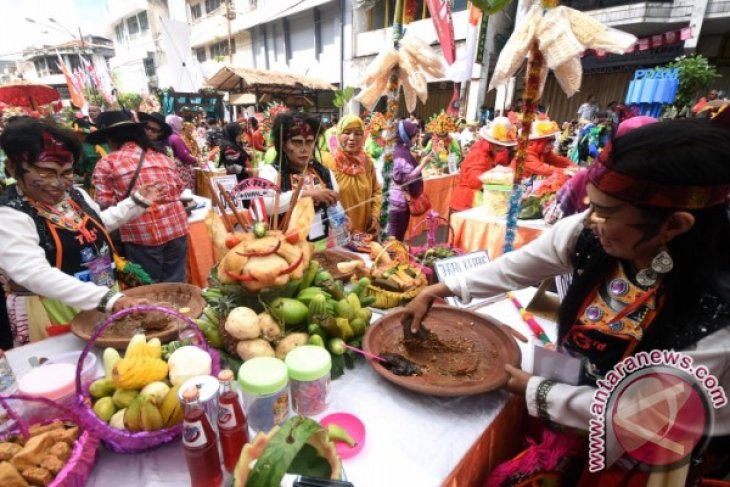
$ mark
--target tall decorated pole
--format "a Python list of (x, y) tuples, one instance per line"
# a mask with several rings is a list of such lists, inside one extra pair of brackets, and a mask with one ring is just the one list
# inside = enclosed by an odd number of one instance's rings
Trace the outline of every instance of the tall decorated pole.
[[(389, 209), (389, 201), (387, 196), (390, 190), (392, 180), (393, 160), (393, 151), (397, 134), (397, 116), (399, 108), (399, 78), (401, 67), (397, 63), (390, 69), (387, 85), (387, 103), (385, 116), (386, 124), (382, 171), (383, 181), (383, 186), (382, 190), (383, 198), (380, 217), (381, 239), (387, 238), (387, 233)], [(394, 11), (393, 30), (392, 34), (393, 45), (396, 50), (400, 50), (400, 42), (403, 36), (403, 26), (404, 0), (397, 0)]]
[(520, 208), (520, 201), (523, 187), (522, 183), (525, 158), (532, 126), (536, 115), (540, 92), (541, 72), (544, 65), (544, 58), (538, 47), (537, 41), (533, 41), (530, 48), (526, 73), (526, 79), (522, 99), (521, 129), (518, 140), (515, 162), (512, 189), (506, 223), (506, 229), (503, 252), (507, 253), (513, 250), (514, 241), (516, 236), (517, 220)]
[[(591, 49), (620, 54), (625, 52), (637, 41), (635, 36), (606, 26), (586, 14), (571, 8), (558, 5), (558, 0), (541, 0), (539, 5), (532, 5), (521, 22), (517, 26), (503, 49), (496, 64), (489, 89), (507, 84), (521, 67), (527, 55), (528, 60), (523, 98), (523, 111), (521, 121), (521, 131), (518, 142), (514, 176), (506, 225), (504, 249), (505, 254), (513, 249), (517, 227), (517, 218), (522, 190), (523, 167), (533, 122), (548, 70), (552, 70), (557, 81), (569, 98), (579, 90), (582, 80), (582, 67), (580, 58), (585, 49)], [(489, 0), (478, 0), (474, 3), (478, 5), (489, 4)]]

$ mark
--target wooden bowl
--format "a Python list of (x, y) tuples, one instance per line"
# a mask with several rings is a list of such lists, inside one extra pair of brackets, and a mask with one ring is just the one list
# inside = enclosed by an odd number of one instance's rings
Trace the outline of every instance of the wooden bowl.
[[(479, 358), (477, 370), (474, 374), (457, 376), (439, 373), (430, 370), (426, 367), (423, 374), (418, 376), (396, 376), (377, 361), (366, 361), (377, 373), (390, 382), (415, 392), (437, 396), (459, 396), (474, 395), (499, 389), (507, 383), (508, 375), (503, 368), (506, 363), (519, 367), (521, 362), (521, 355), (519, 347), (510, 334), (503, 329), (504, 325), (495, 324), (489, 318), (467, 310), (463, 310), (442, 305), (434, 305), (424, 321), (426, 328), (443, 340), (457, 339), (466, 341), (474, 346), (474, 355)], [(376, 354), (388, 352), (402, 353), (403, 329), (400, 321), (403, 314), (402, 310), (392, 312), (373, 323), (363, 338), (363, 350)], [(434, 353), (434, 364), (438, 366), (438, 353)]]
[(355, 253), (339, 249), (327, 249), (321, 251), (315, 252), (312, 257), (312, 260), (317, 260), (322, 268), (329, 272), (335, 280), (339, 280), (348, 281), (354, 274), (354, 272), (344, 273), (338, 270), (337, 264), (341, 262), (346, 262), (354, 260), (358, 260), (363, 261), (362, 257)]
[[(206, 305), (201, 293), (201, 289), (193, 285), (181, 283), (160, 283), (133, 288), (125, 291), (125, 295), (130, 297), (147, 299), (153, 303), (176, 309), (190, 308), (186, 315), (193, 319), (199, 317)], [(78, 314), (71, 322), (71, 331), (78, 337), (88, 341), (94, 333), (97, 326), (109, 315), (92, 309)], [(124, 351), (133, 335), (121, 335), (109, 328), (96, 340), (96, 345), (103, 347), (111, 347)], [(171, 320), (164, 329), (144, 331), (147, 339), (158, 338), (164, 343), (177, 339), (179, 331), (184, 324), (178, 320)]]

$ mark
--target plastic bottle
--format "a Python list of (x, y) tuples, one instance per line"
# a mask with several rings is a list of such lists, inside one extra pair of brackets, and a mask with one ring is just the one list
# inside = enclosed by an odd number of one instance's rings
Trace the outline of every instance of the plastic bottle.
[(232, 472), (237, 462), (244, 444), (248, 442), (248, 425), (241, 404), (238, 393), (232, 389), (231, 383), (234, 377), (233, 371), (224, 368), (218, 375), (220, 386), (218, 412), (217, 420), (224, 465), (227, 471)]
[(346, 214), (340, 202), (336, 204), (327, 208), (327, 216), (329, 223), (329, 237), (328, 246), (346, 246), (350, 239), (346, 221)]
[(190, 476), (192, 487), (217, 487), (222, 484), (223, 476), (218, 449), (218, 444), (216, 435), (199, 400), (199, 394), (197, 388), (191, 387), (183, 391), (184, 413), (183, 446)]

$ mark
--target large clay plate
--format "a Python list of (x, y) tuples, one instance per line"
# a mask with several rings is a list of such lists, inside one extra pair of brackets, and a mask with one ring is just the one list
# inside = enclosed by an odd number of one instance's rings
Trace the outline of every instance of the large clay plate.
[(327, 249), (313, 253), (312, 259), (317, 260), (320, 264), (320, 266), (329, 272), (335, 280), (341, 280), (345, 281), (350, 279), (355, 272), (343, 273), (337, 269), (337, 263), (358, 260), (363, 261), (362, 257), (355, 253), (339, 249)]
[[(442, 305), (437, 305), (432, 307), (423, 324), (441, 339), (452, 339), (456, 338), (469, 340), (479, 352), (480, 361), (478, 370), (473, 377), (464, 376), (458, 377), (428, 373), (418, 376), (401, 376), (393, 374), (378, 362), (373, 360), (367, 360), (377, 373), (392, 383), (415, 392), (437, 396), (462, 396), (478, 394), (498, 389), (507, 383), (508, 376), (504, 369), (505, 363), (519, 367), (521, 360), (520, 349), (512, 337), (503, 329), (504, 325), (497, 325), (486, 317), (467, 310), (463, 310)], [(368, 330), (363, 339), (363, 347), (366, 351), (376, 354), (391, 351), (403, 340), (403, 328), (400, 321), (404, 311), (400, 310), (392, 312), (376, 321)]]
[[(193, 285), (181, 283), (162, 283), (137, 287), (124, 292), (126, 296), (137, 298), (144, 298), (156, 304), (168, 305), (177, 310), (181, 308), (190, 308), (186, 315), (193, 319), (199, 317), (206, 303), (201, 293), (201, 289)], [(102, 323), (108, 314), (93, 310), (80, 312), (71, 322), (71, 331), (78, 337), (88, 341), (93, 334), (97, 325)], [(181, 327), (186, 325), (179, 320), (172, 320), (165, 329), (145, 332), (147, 339), (158, 338), (164, 343), (177, 339)], [(132, 337), (115, 334), (113, 330), (107, 330), (96, 340), (95, 345), (103, 347), (112, 347), (120, 350), (124, 350)]]

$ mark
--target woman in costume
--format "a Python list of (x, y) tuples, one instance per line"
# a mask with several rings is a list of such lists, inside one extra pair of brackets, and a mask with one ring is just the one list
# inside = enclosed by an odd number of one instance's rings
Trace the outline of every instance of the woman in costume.
[(424, 192), (424, 187), (422, 171), (427, 164), (432, 160), (433, 156), (429, 153), (417, 161), (410, 149), (415, 142), (418, 135), (418, 126), (413, 122), (406, 120), (401, 120), (397, 126), (397, 131), (393, 153), (393, 167), (392, 176), (393, 180), (388, 198), (389, 205), (388, 228), (388, 235), (392, 236), (401, 241), (404, 239), (410, 220), (410, 213), (407, 202), (407, 198), (417, 198)]
[(457, 165), (461, 161), (462, 157), (461, 147), (458, 140), (450, 134), (458, 132), (457, 120), (443, 112), (435, 116), (426, 124), (425, 131), (432, 135), (424, 150), (427, 153), (432, 153), (434, 157), (434, 164), (442, 168), (448, 164), (449, 157), (452, 153), (455, 156)]
[[(588, 171), (590, 208), (582, 213), (565, 218), (537, 240), (473, 272), (468, 272), (426, 289), (407, 306), (406, 316), (413, 319), (412, 330), (417, 329), (436, 297), (460, 296), (463, 301), (517, 289), (566, 272), (574, 276), (559, 312), (558, 345), (560, 352), (579, 359), (581, 376), (579, 384), (559, 383), (507, 366), (509, 391), (524, 394), (528, 413), (565, 427), (588, 431), (596, 384), (621, 361), (640, 352), (664, 349), (679, 350), (693, 359), (695, 369), (702, 363), (727, 391), (730, 386), (730, 270), (728, 198), (730, 191), (730, 130), (718, 116), (714, 121), (679, 120), (647, 125), (627, 133), (605, 148)], [(623, 461), (596, 475), (583, 471), (580, 485), (629, 485), (628, 480), (644, 481), (648, 473), (639, 471), (636, 461)], [(584, 463), (588, 450), (583, 437), (560, 432), (566, 451), (562, 458), (574, 457)], [(730, 435), (730, 407), (715, 410), (713, 436)], [(513, 485), (514, 475), (530, 473), (529, 465), (510, 464), (493, 485)], [(694, 470), (702, 459), (693, 457), (690, 467)], [(667, 485), (686, 485), (676, 480)], [(557, 465), (543, 465), (547, 471)], [(695, 431), (694, 425), (683, 425)]]
[(243, 127), (240, 123), (232, 122), (225, 125), (223, 132), (223, 136), (220, 140), (219, 149), (219, 167), (224, 167), (228, 174), (235, 174), (239, 182), (250, 176), (252, 172), (251, 158), (247, 151), (243, 148), (241, 139), (245, 136)]
[(456, 212), (472, 208), (475, 194), (484, 185), (479, 178), (484, 172), (488, 171), (497, 165), (507, 165), (509, 161), (509, 148), (517, 145), (516, 130), (507, 117), (497, 117), (486, 126), (482, 127), (479, 132), (480, 138), (472, 147), (467, 154), (461, 166), (458, 183), (453, 192), (449, 210)]
[[(557, 172), (561, 173), (567, 170), (576, 171), (580, 168), (570, 160), (555, 153), (554, 148), (555, 136), (561, 132), (556, 122), (545, 119), (541, 119), (533, 122), (530, 136), (529, 137), (530, 141), (526, 152), (524, 161), (523, 178), (528, 178), (534, 176), (547, 178)], [(514, 159), (511, 165), (514, 170), (516, 163)]]
[[(337, 180), (332, 172), (316, 160), (314, 152), (320, 129), (320, 120), (306, 114), (293, 112), (282, 112), (276, 116), (272, 129), (273, 142), (278, 151), (282, 151), (281, 156), (276, 163), (263, 165), (260, 171), (260, 177), (276, 183), (280, 176), (279, 212), (283, 215), (289, 208), (294, 190), (303, 178), (302, 187), (299, 197), (312, 197), (315, 209), (315, 216), (309, 235), (309, 241), (320, 241), (328, 237), (329, 223), (326, 213), (327, 208), (337, 204), (339, 197)], [(274, 197), (265, 198), (267, 212), (272, 212), (274, 208)]]
[(153, 148), (159, 152), (166, 155), (173, 160), (173, 153), (168, 141), (173, 132), (172, 127), (165, 122), (165, 118), (161, 113), (157, 112), (146, 113), (138, 111), (137, 116), (140, 122), (145, 123), (144, 131), (147, 137), (152, 144)]
[(142, 186), (128, 198), (103, 211), (86, 193), (73, 187), (73, 165), (80, 155), (80, 143), (72, 132), (29, 119), (10, 123), (0, 137), (0, 143), (7, 156), (7, 170), (18, 181), (0, 196), (0, 241), (4, 244), (0, 256), (0, 272), (10, 281), (7, 296), (15, 345), (19, 345), (51, 335), (66, 332), (70, 321), (79, 310), (99, 309), (103, 311), (118, 310), (134, 304), (134, 300), (112, 289), (115, 280), (112, 265), (112, 244), (108, 232), (141, 215), (146, 208), (163, 196), (156, 183)]
[(179, 174), (184, 183), (186, 188), (194, 190), (195, 186), (195, 175), (193, 171), (193, 167), (199, 167), (198, 157), (194, 156), (182, 136), (183, 122), (182, 117), (173, 114), (166, 117), (167, 124), (172, 128), (173, 132), (168, 139), (168, 143), (172, 149), (174, 160), (179, 171)]
[(338, 147), (333, 156), (326, 154), (324, 158), (325, 165), (334, 172), (339, 189), (339, 198), (346, 212), (352, 226), (352, 230), (377, 235), (380, 230), (379, 220), (382, 201), (382, 188), (377, 179), (376, 169), (372, 159), (364, 151), (364, 123), (358, 116), (346, 115), (339, 122), (337, 126)]

